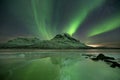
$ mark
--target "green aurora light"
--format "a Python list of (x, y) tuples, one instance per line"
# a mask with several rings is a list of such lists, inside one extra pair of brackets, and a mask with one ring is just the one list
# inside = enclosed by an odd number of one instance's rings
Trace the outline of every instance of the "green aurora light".
[(94, 36), (107, 32), (115, 29), (119, 27), (120, 27), (120, 15), (118, 14), (119, 15), (115, 15), (111, 17), (106, 19), (107, 20), (103, 20), (100, 24), (96, 25), (95, 26), (95, 27), (91, 29), (88, 33), (89, 38), (90, 37)]
[(89, 1), (86, 3), (87, 2), (80, 3), (79, 10), (75, 12), (71, 18), (71, 19), (68, 23), (63, 31), (64, 32), (66, 32), (70, 34), (71, 35), (73, 35), (77, 30), (82, 23), (86, 18), (90, 12), (91, 12), (98, 7), (104, 3), (104, 0), (91, 0), (93, 1)]
[(45, 38), (50, 39), (51, 36), (52, 38), (52, 33), (49, 28), (51, 28), (47, 26), (50, 26), (51, 17), (52, 13), (52, 8), (53, 10), (52, 5), (52, 0), (31, 0), (31, 2), (33, 10), (35, 21), (38, 31), (39, 31), (39, 35), (41, 35), (45, 40)]
[[(36, 33), (42, 37), (44, 39), (49, 39), (53, 37), (53, 35), (57, 33), (58, 32), (59, 32), (57, 29), (58, 24), (60, 24), (60, 20), (59, 19), (65, 16), (60, 16), (60, 12), (61, 8), (60, 8), (62, 4), (62, 2), (60, 3), (58, 3), (55, 15), (57, 15), (57, 17), (55, 17), (55, 21), (53, 21), (54, 23), (52, 24), (52, 18), (54, 10), (54, 0), (31, 0), (31, 1), (33, 12), (35, 23), (37, 27), (36, 29), (37, 31)], [(70, 16), (68, 20), (62, 28), (61, 27), (62, 31), (61, 32), (63, 33), (67, 33), (71, 35), (73, 35), (78, 29), (85, 20), (87, 17), (91, 12), (99, 7), (104, 4), (105, 0), (94, 0), (88, 1), (90, 0), (87, 0), (83, 1), (78, 1), (78, 2), (74, 8), (71, 9), (74, 9), (72, 13), (66, 13)], [(119, 15), (115, 16), (114, 16), (110, 18), (109, 17), (105, 20), (99, 22), (101, 23), (95, 25), (92, 29), (89, 30), (91, 31), (89, 31), (87, 36), (89, 37), (104, 33), (115, 29), (119, 27), (120, 23), (120, 19)]]

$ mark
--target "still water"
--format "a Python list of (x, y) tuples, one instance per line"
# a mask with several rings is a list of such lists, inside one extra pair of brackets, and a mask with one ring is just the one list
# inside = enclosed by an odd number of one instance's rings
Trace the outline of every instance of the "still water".
[(120, 62), (120, 50), (116, 49), (117, 50), (111, 50), (103, 49), (105, 50), (99, 49), (100, 50), (94, 49), (90, 49), (85, 50), (0, 50), (0, 80), (120, 80), (120, 69), (118, 68), (111, 68), (110, 65), (109, 65), (102, 61), (96, 61), (98, 62), (93, 61), (85, 56), (83, 55), (85, 54), (89, 54), (95, 56), (99, 54), (99, 53), (103, 53), (104, 55), (116, 58), (117, 61)]

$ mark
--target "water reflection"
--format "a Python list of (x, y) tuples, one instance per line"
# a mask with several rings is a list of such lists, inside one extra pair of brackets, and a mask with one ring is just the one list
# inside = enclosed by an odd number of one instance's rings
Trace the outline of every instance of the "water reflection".
[[(51, 53), (43, 52), (27, 52), (18, 53), (0, 54), (0, 80), (120, 80), (120, 75), (119, 77), (120, 71), (120, 69), (116, 68), (112, 68), (108, 65), (105, 63), (101, 61), (97, 62), (95, 62), (84, 56), (82, 55), (86, 53), (86, 51), (84, 52), (55, 52)], [(118, 51), (116, 54), (112, 54), (112, 56), (117, 54), (117, 57), (118, 59), (119, 53)], [(96, 51), (95, 53), (97, 53)]]

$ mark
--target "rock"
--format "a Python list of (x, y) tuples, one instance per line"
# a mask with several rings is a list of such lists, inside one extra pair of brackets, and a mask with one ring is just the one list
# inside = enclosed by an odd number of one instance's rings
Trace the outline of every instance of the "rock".
[(116, 67), (120, 68), (120, 64), (114, 61), (109, 60), (105, 60), (105, 62), (110, 63), (111, 63), (111, 66), (109, 67), (116, 68)]
[[(90, 58), (95, 61), (101, 60), (111, 65), (110, 66), (110, 67), (115, 68), (117, 67), (120, 68), (120, 64), (117, 62), (116, 62), (114, 57), (109, 57), (102, 54), (100, 54), (95, 58)], [(113, 60), (113, 61), (112, 62), (112, 60)]]
[(115, 58), (106, 56), (102, 54), (99, 54), (96, 58), (92, 58), (92, 60), (107, 60), (107, 59), (111, 60), (115, 60)]
[(87, 58), (92, 58), (96, 56), (92, 54), (82, 54), (82, 56), (85, 56)]

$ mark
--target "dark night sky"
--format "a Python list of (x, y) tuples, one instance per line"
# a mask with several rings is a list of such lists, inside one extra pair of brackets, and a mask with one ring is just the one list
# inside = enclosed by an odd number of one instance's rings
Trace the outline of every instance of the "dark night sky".
[(80, 40), (80, 41), (90, 45), (96, 45), (118, 47), (120, 47), (120, 36), (119, 38), (120, 30), (120, 0), (0, 0), (0, 42), (6, 41), (6, 40), (20, 36), (25, 37), (37, 37), (41, 39), (49, 39), (55, 36), (56, 34), (65, 32)]

